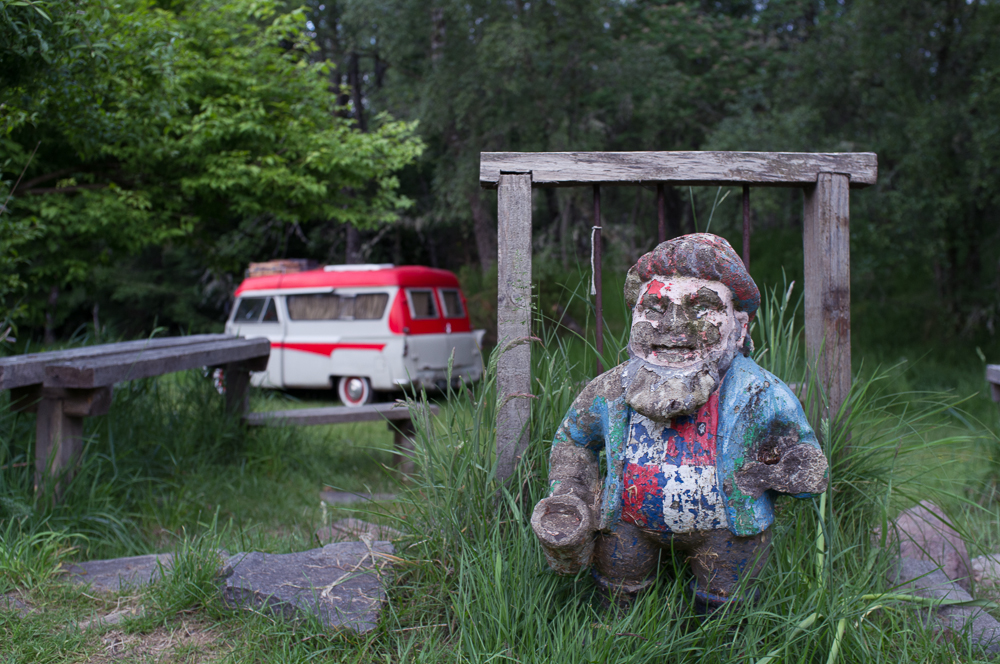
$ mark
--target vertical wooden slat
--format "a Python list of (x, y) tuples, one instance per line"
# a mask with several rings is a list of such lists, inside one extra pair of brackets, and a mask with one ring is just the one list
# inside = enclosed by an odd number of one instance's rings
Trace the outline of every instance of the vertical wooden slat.
[(602, 276), (602, 238), (601, 205), (600, 186), (595, 184), (593, 188), (594, 202), (594, 227), (592, 232), (593, 252), (593, 263), (592, 267), (595, 292), (595, 309), (596, 333), (595, 344), (598, 358), (596, 364), (598, 375), (604, 373), (602, 359), (604, 347), (603, 340), (604, 333), (603, 328), (603, 299)]
[(807, 352), (810, 361), (815, 363), (818, 379), (826, 394), (828, 409), (821, 409), (820, 417), (833, 419), (846, 399), (851, 383), (849, 205), (849, 176), (835, 173), (819, 173), (816, 185), (805, 190), (804, 208), (805, 326)]
[(750, 187), (744, 184), (742, 192), (743, 233), (743, 262), (745, 267), (749, 272), (750, 266), (750, 237), (751, 233), (750, 222)]
[[(76, 464), (81, 455), (83, 446), (83, 417), (66, 413), (66, 402), (61, 399), (44, 398), (38, 403), (36, 424), (35, 475), (35, 487), (38, 492), (47, 481), (58, 481), (61, 475), (64, 480), (70, 479)], [(55, 500), (60, 500), (63, 489), (61, 483), (54, 487)]]
[(528, 445), (530, 408), (531, 368), (530, 345), (532, 256), (531, 251), (531, 174), (501, 174), (498, 186), (498, 344), (501, 349), (497, 367), (497, 396), (498, 400), (497, 433), (498, 478), (502, 481), (510, 477)]
[(250, 371), (244, 362), (226, 364), (223, 371), (225, 386), (225, 406), (228, 413), (237, 417), (244, 417), (249, 411), (249, 399)]

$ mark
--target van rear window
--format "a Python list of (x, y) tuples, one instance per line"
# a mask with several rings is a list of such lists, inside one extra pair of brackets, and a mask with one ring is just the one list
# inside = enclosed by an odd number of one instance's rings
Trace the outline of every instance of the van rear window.
[(409, 289), (407, 292), (410, 305), (412, 318), (417, 319), (439, 318), (432, 290), (423, 290)]
[(319, 294), (291, 295), (287, 297), (287, 304), (290, 320), (377, 320), (382, 318), (388, 301), (388, 293), (360, 294), (354, 297), (325, 293)]
[(259, 321), (262, 312), (265, 304), (268, 298), (258, 298), (250, 297), (248, 298), (241, 298), (235, 314), (233, 318), (233, 323), (255, 323)]
[(450, 289), (440, 289), (445, 316), (448, 318), (463, 318), (465, 314), (462, 304), (461, 298), (458, 290)]

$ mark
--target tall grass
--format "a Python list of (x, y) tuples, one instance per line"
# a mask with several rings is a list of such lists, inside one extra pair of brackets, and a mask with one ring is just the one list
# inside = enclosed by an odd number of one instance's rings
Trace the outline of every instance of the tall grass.
[[(809, 500), (779, 499), (770, 559), (758, 584), (761, 600), (702, 623), (694, 613), (688, 589), (690, 579), (684, 561), (665, 557), (657, 584), (630, 609), (605, 608), (587, 574), (560, 578), (549, 571), (528, 522), (533, 504), (545, 494), (549, 441), (570, 403), (589, 377), (583, 369), (593, 363), (576, 359), (579, 341), (560, 338), (540, 319), (535, 330), (544, 341), (533, 348), (533, 395), (530, 445), (512, 485), (500, 485), (495, 475), (495, 352), (482, 385), (449, 394), (448, 420), (419, 425), (418, 470), (404, 509), (394, 515), (409, 536), (398, 553), (409, 563), (401, 567), (383, 645), (387, 652), (400, 652), (405, 643), (392, 635), (422, 625), (422, 657), (455, 661), (720, 661), (887, 661), (935, 659), (950, 652), (925, 632), (912, 608), (917, 600), (893, 593), (886, 580), (888, 560), (872, 537), (873, 528), (884, 524), (899, 496), (913, 496), (920, 476), (903, 473), (899, 460), (932, 447), (972, 444), (969, 436), (943, 434), (944, 413), (958, 404), (955, 397), (938, 394), (900, 394), (891, 392), (891, 371), (874, 370), (858, 379), (835, 421), (814, 422), (832, 464), (830, 489), (822, 497)], [(821, 388), (807, 374), (794, 313), (797, 299), (791, 286), (767, 292), (756, 327), (761, 364), (822, 399)], [(954, 645), (959, 653), (972, 654), (959, 640)]]

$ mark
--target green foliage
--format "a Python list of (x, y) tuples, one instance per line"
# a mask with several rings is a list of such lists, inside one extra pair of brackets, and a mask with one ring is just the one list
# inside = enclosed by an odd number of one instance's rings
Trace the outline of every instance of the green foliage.
[[(283, 11), (279, 3), (242, 0), (224, 3), (191, 2), (172, 12), (144, 0), (92, 0), (47, 6), (53, 15), (50, 32), (55, 32), (34, 75), (5, 79), (0, 145), (1, 195), (11, 198), (6, 213), (35, 234), (20, 239), (16, 262), (10, 248), (4, 266), (27, 287), (30, 322), (39, 325), (46, 295), (53, 289), (84, 289), (98, 266), (118, 266), (148, 247), (182, 246), (200, 263), (199, 275), (241, 271), (271, 232), (303, 234), (332, 223), (371, 226), (393, 220), (410, 202), (399, 194), (396, 172), (421, 153), (412, 123), (399, 123), (381, 114), (370, 132), (361, 134), (340, 111), (336, 89), (330, 89), (328, 65), (309, 60), (314, 48), (305, 33), (305, 15), (301, 10)], [(130, 281), (123, 278), (104, 282), (112, 302)], [(0, 25), (4, 38), (24, 33), (23, 19)], [(25, 59), (40, 51), (23, 46), (6, 57)], [(19, 16), (44, 6), (20, 7)]]

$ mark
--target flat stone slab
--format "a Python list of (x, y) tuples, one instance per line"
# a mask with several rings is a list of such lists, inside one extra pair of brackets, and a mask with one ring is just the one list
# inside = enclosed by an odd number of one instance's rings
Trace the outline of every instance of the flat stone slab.
[[(921, 611), (930, 618), (930, 627), (953, 637), (962, 638), (966, 635), (992, 659), (1000, 653), (1000, 623), (983, 609), (977, 607), (943, 606), (930, 611)], [(972, 601), (973, 597), (956, 582), (949, 579), (934, 562), (907, 558), (899, 558), (894, 569), (889, 570), (889, 580), (897, 592), (935, 599), (958, 601)]]
[(149, 584), (159, 579), (161, 566), (166, 570), (172, 569), (173, 555), (168, 553), (91, 561), (68, 565), (67, 572), (69, 582), (81, 585), (89, 584), (94, 591), (110, 593)]
[(349, 504), (358, 502), (379, 501), (390, 501), (396, 498), (395, 494), (381, 493), (369, 493), (349, 492), (329, 490), (322, 490), (320, 494), (321, 499), (330, 505), (341, 504)]
[(321, 544), (336, 542), (354, 541), (363, 540), (366, 536), (375, 541), (393, 541), (402, 538), (401, 532), (388, 526), (372, 523), (354, 518), (346, 518), (334, 522), (329, 526), (324, 526), (316, 531), (316, 536)]
[(13, 593), (7, 593), (9, 594), (0, 595), (0, 611), (16, 612), (22, 615), (26, 615), (31, 612), (31, 607)]
[(972, 566), (974, 582), (978, 585), (988, 588), (996, 588), (1000, 587), (1000, 554), (994, 553), (973, 558), (971, 562)]
[(267, 610), (292, 619), (304, 613), (315, 615), (328, 627), (364, 633), (374, 629), (386, 595), (382, 577), (393, 558), (394, 548), (390, 542), (369, 540), (370, 546), (364, 542), (346, 542), (329, 544), (319, 549), (290, 554), (240, 553), (230, 557), (226, 564), (233, 572), (224, 581), (222, 592), (223, 601), (232, 606)]

